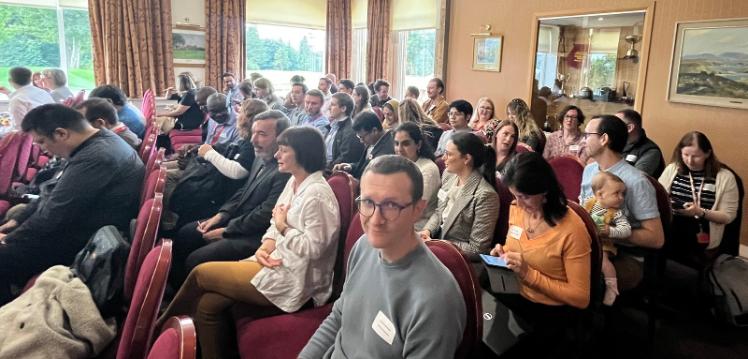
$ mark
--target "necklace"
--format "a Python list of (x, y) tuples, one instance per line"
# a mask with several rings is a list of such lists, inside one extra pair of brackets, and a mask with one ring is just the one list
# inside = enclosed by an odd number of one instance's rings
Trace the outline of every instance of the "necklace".
[(525, 217), (525, 227), (526, 231), (530, 234), (534, 234), (537, 230), (539, 226), (543, 223), (544, 219), (542, 217), (533, 225), (535, 226), (531, 226), (531, 223), (530, 216)]

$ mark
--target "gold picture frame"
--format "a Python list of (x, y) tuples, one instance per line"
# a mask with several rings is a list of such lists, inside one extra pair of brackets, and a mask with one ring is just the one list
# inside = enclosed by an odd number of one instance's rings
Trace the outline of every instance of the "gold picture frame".
[(503, 35), (492, 35), (488, 36), (475, 36), (474, 38), (472, 70), (482, 71), (499, 72), (501, 71), (501, 66), (503, 42)]
[(748, 18), (719, 20), (679, 22), (676, 24), (667, 98), (670, 102), (674, 102), (741, 109), (748, 109), (748, 47), (745, 42), (748, 37)]

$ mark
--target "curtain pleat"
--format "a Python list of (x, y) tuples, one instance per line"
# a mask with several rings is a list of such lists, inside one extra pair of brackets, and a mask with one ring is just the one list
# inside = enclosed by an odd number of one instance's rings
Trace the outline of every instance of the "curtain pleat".
[(335, 74), (340, 79), (345, 79), (350, 78), (351, 72), (352, 30), (351, 4), (349, 0), (327, 0), (327, 15), (326, 68), (326, 72)]
[(378, 79), (385, 78), (387, 66), (389, 40), (390, 34), (390, 0), (369, 0), (367, 14), (368, 37), (367, 50), (367, 82), (372, 82)]
[(221, 76), (223, 72), (231, 72), (239, 79), (243, 78), (245, 73), (245, 29), (246, 5), (245, 0), (205, 0), (206, 22), (206, 66), (205, 85), (212, 86), (219, 90), (223, 88)]
[(112, 84), (119, 86), (129, 97), (140, 97), (148, 88), (158, 93), (174, 85), (173, 67), (172, 63), (171, 6), (170, 0), (89, 0), (89, 19), (91, 24), (93, 47), (94, 73), (97, 85)]

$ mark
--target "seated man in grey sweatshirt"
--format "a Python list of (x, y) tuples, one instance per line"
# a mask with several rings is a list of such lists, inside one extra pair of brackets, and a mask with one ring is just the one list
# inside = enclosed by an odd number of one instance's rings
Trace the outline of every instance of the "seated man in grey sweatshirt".
[(399, 156), (386, 155), (374, 159), (365, 170), (361, 182), (361, 196), (357, 199), (364, 235), (353, 248), (348, 263), (348, 274), (344, 288), (331, 313), (321, 325), (300, 354), (299, 359), (342, 358), (360, 355), (373, 358), (452, 358), (461, 341), (466, 324), (466, 306), (457, 283), (451, 273), (429, 250), (414, 231), (414, 224), (420, 217), (426, 203), (422, 200), (423, 182), (421, 173), (411, 161)]

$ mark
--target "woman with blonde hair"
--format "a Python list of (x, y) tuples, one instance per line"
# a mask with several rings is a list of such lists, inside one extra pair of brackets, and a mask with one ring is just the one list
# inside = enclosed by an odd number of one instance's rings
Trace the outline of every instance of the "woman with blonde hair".
[(196, 100), (197, 89), (193, 80), (187, 73), (182, 73), (177, 77), (179, 101), (175, 108), (171, 111), (159, 114), (156, 120), (156, 124), (164, 134), (175, 128), (181, 130), (192, 130), (200, 127), (204, 120), (204, 115), (199, 106)]
[(481, 132), (490, 142), (492, 139), (499, 121), (495, 116), (495, 106), (493, 101), (487, 97), (481, 97), (477, 102), (476, 110), (473, 115), (470, 121), (470, 126), (474, 132)]
[(507, 119), (514, 121), (519, 130), (519, 142), (528, 145), (534, 151), (542, 154), (544, 148), (545, 137), (535, 121), (526, 102), (518, 97), (509, 102), (506, 108)]
[(440, 137), (443, 131), (431, 118), (426, 115), (416, 100), (407, 97), (400, 102), (398, 111), (399, 115), (400, 123), (414, 122), (420, 126), (425, 136), (432, 148), (436, 148)]

